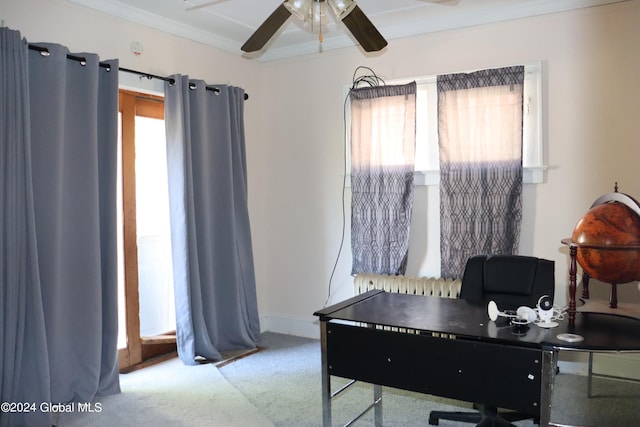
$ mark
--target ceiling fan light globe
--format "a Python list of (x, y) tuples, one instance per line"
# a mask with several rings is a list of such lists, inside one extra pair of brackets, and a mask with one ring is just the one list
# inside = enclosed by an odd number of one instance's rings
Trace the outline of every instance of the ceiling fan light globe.
[(312, 13), (312, 0), (286, 0), (283, 5), (294, 15), (299, 19), (303, 21), (307, 20)]
[(340, 21), (351, 12), (355, 8), (356, 4), (353, 0), (326, 0), (335, 15)]
[(308, 16), (307, 21), (309, 23), (313, 26), (326, 25), (329, 23), (329, 20), (325, 9), (324, 2), (314, 1), (311, 10), (311, 14)]

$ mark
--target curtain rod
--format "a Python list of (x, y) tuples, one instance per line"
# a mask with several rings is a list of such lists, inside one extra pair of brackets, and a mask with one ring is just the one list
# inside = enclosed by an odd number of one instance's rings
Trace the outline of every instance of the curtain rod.
[[(153, 78), (168, 82), (171, 84), (175, 83), (174, 79), (169, 77), (165, 77), (120, 67), (118, 71), (126, 72), (134, 74), (151, 79)], [(49, 54), (49, 50), (47, 48), (39, 46), (32, 44), (28, 44), (29, 49), (38, 51), (43, 54)], [(67, 58), (73, 60), (80, 62), (85, 62), (86, 58), (70, 54), (67, 54)], [(219, 93), (220, 90), (218, 88), (206, 86), (206, 90), (210, 90)], [(100, 62), (98, 66), (105, 68), (110, 68), (110, 65), (106, 63)], [(249, 96), (246, 92), (243, 99), (248, 100)], [(195, 84), (190, 84), (190, 88), (195, 88)]]

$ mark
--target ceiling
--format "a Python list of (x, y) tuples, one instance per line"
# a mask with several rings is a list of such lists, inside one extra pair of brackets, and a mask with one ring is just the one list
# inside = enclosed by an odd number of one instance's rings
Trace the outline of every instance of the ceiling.
[[(321, 46), (317, 37), (292, 15), (261, 53), (245, 54), (239, 49), (264, 20), (281, 4), (283, 0), (221, 0), (204, 7), (197, 7), (213, 0), (68, 0), (74, 3), (240, 55), (263, 61), (273, 60), (345, 47), (357, 44), (342, 24), (331, 17), (323, 30), (323, 41)], [(627, 0), (356, 0), (359, 6), (387, 40), (427, 33), (465, 27), (618, 2)]]

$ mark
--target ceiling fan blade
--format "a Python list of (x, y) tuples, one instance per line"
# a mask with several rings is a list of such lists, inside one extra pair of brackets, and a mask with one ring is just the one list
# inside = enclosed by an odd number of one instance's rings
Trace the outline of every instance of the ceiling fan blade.
[(190, 11), (195, 10), (219, 3), (221, 3), (229, 0), (214, 0), (212, 1), (211, 1), (196, 5), (185, 8), (185, 11)]
[(378, 51), (384, 48), (388, 43), (360, 8), (356, 5), (352, 11), (342, 19), (342, 21), (351, 33), (360, 44), (365, 51), (370, 52)]
[(242, 51), (247, 52), (253, 52), (258, 51), (263, 48), (266, 44), (286, 21), (291, 16), (291, 12), (285, 7), (284, 3), (274, 10), (274, 11), (260, 26), (244, 44), (241, 48)]

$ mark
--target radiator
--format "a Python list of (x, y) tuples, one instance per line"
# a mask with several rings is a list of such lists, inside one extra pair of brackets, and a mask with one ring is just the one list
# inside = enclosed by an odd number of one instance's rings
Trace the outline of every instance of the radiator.
[[(354, 279), (354, 290), (356, 295), (372, 290), (383, 290), (389, 292), (428, 296), (434, 296), (450, 298), (459, 298), (462, 283), (460, 279), (450, 279), (426, 277), (393, 276), (389, 275), (369, 274), (358, 274)], [(397, 328), (391, 328), (386, 326), (376, 325), (369, 325), (378, 329), (415, 334), (419, 332), (413, 329)], [(433, 333), (433, 336), (449, 338), (456, 338), (452, 335)]]
[(411, 294), (429, 296), (436, 296), (450, 298), (459, 298), (462, 281), (458, 279), (450, 279), (426, 277), (393, 276), (389, 275), (369, 274), (358, 274), (354, 279), (354, 290), (356, 295), (372, 290), (384, 290), (388, 292)]

